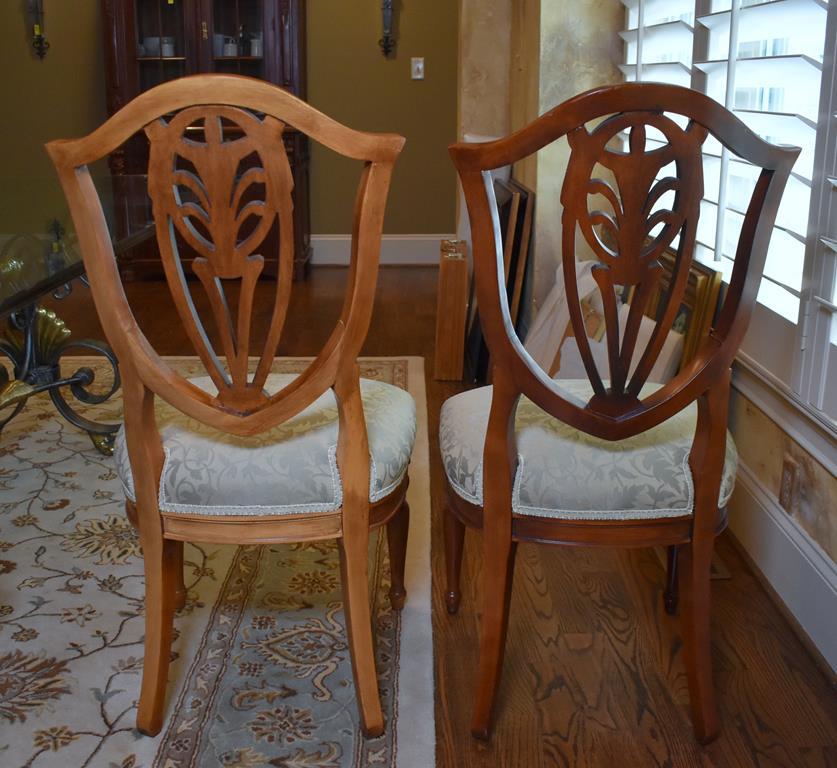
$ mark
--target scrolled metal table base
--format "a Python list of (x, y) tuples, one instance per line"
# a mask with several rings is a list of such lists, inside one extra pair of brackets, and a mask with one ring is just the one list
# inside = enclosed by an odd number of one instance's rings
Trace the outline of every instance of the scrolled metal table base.
[[(0, 431), (21, 411), (27, 399), (37, 393), (48, 392), (57, 410), (70, 423), (87, 432), (97, 450), (104, 455), (113, 454), (113, 441), (120, 424), (106, 424), (93, 421), (80, 414), (66, 397), (68, 390), (79, 404), (94, 405), (106, 402), (121, 386), (117, 360), (109, 346), (103, 342), (87, 339), (74, 340), (64, 322), (52, 312), (33, 304), (10, 316), (8, 326), (0, 335), (0, 353), (13, 363), (14, 379), (10, 379), (6, 368), (0, 367), (0, 409), (13, 408), (11, 414), (0, 419)], [(83, 366), (67, 377), (61, 377), (60, 359), (71, 350), (82, 350), (103, 356), (110, 364), (113, 371), (113, 381), (101, 393), (91, 390), (97, 376), (91, 367)]]

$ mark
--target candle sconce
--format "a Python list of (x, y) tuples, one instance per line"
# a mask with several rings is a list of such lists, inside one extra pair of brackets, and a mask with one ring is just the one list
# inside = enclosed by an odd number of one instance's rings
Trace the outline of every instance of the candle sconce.
[(44, 35), (44, 21), (43, 0), (27, 0), (26, 5), (27, 13), (32, 25), (32, 46), (36, 54), (40, 59), (44, 58), (50, 46)]
[(384, 57), (389, 57), (395, 48), (396, 42), (394, 34), (393, 15), (394, 15), (393, 6), (393, 0), (382, 0), (382, 37), (379, 41), (379, 46), (381, 47)]

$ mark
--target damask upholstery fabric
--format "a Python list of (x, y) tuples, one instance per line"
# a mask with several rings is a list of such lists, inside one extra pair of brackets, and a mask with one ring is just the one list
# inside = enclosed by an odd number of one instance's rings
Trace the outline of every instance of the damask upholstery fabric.
[[(697, 408), (695, 403), (653, 429), (625, 440), (612, 442), (596, 438), (556, 420), (523, 396), (515, 416), (519, 463), (513, 489), (512, 509), (517, 514), (565, 519), (632, 519), (685, 516), (693, 513), (694, 487), (688, 457), (695, 431)], [(442, 407), (440, 422), (440, 445), (446, 474), (452, 488), (463, 500), (483, 506), (483, 449), (492, 394), (491, 386), (461, 393), (447, 400)], [(731, 436), (727, 432), (725, 461), (718, 506), (725, 507), (733, 490), (737, 465), (737, 452)], [(592, 392), (587, 380), (561, 380), (561, 388), (586, 402)], [(648, 385), (640, 395), (646, 396), (660, 385)]]
[[(251, 437), (240, 437), (216, 431), (184, 415), (158, 398), (156, 414), (165, 453), (159, 500), (160, 510), (172, 513), (216, 515), (275, 515), (334, 511), (342, 505), (342, 487), (336, 460), (338, 429), (337, 405), (330, 389), (297, 416), (267, 432)], [(378, 501), (393, 491), (403, 480), (409, 463), (416, 432), (415, 402), (406, 391), (383, 382), (361, 379), (361, 391), (370, 449), (370, 502)], [(117, 470), (128, 498), (135, 501), (134, 485), (123, 429), (119, 431), (114, 445)], [(268, 392), (278, 391), (296, 377), (290, 374), (271, 374), (265, 383)], [(208, 376), (190, 380), (205, 391), (214, 392), (214, 386)]]

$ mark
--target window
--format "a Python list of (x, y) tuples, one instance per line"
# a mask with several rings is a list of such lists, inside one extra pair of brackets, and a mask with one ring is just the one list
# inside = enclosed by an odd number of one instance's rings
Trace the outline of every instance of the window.
[[(736, 113), (752, 130), (770, 142), (799, 145), (802, 149), (780, 206), (759, 291), (757, 308), (742, 348), (743, 355), (833, 429), (837, 426), (837, 282), (837, 152), (837, 97), (834, 74), (837, 33), (837, 0), (767, 0), (622, 0), (626, 7), (625, 54), (622, 70), (626, 80), (668, 82), (702, 91)], [(745, 208), (757, 176), (757, 170), (710, 139), (704, 145), (704, 192), (695, 257), (716, 267), (728, 281)]]

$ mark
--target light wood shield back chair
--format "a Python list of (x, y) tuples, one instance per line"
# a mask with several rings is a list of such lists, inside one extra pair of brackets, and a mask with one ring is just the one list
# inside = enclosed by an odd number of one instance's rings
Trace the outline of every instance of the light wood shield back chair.
[[(440, 439), (450, 498), (446, 516), (447, 600), (449, 612), (455, 613), (460, 601), (459, 581), (465, 525), (481, 529), (484, 552), (481, 647), (472, 734), (487, 739), (502, 666), (516, 545), (519, 540), (577, 545), (670, 546), (678, 551), (683, 640), (694, 730), (699, 740), (710, 741), (719, 731), (712, 686), (709, 630), (710, 564), (715, 537), (726, 526), (725, 506), (734, 482), (736, 452), (727, 432), (730, 367), (750, 319), (781, 195), (799, 150), (766, 144), (720, 104), (692, 90), (660, 84), (626, 84), (589, 91), (564, 103), (509, 137), (483, 144), (456, 144), (449, 148), (464, 188), (472, 230), (476, 287), (482, 325), (491, 356), (493, 386), (462, 393), (446, 401), (441, 414)], [(512, 327), (506, 298), (500, 231), (489, 170), (517, 162), (565, 135), (571, 151), (561, 193), (563, 270), (572, 326), (589, 380), (554, 382), (528, 355)], [(653, 386), (647, 381), (682, 299), (692, 259), (703, 188), (702, 147), (709, 134), (760, 170), (744, 219), (731, 280), (716, 322), (692, 361), (664, 386)], [(599, 371), (590, 350), (576, 284), (576, 252), (580, 241), (592, 252), (593, 272), (603, 302), (609, 371)], [(671, 246), (677, 251), (670, 287), (645, 350), (635, 350), (640, 319), (663, 274), (658, 258)], [(624, 328), (618, 328), (618, 287), (634, 291)], [(618, 136), (628, 137), (624, 150), (617, 145)]]
[[(405, 141), (398, 135), (361, 133), (340, 124), (276, 86), (238, 76), (204, 75), (173, 81), (143, 93), (85, 138), (50, 142), (47, 148), (60, 176), (80, 242), (96, 309), (120, 364), (124, 396), (124, 436), (117, 440), (117, 462), (128, 496), (129, 515), (138, 523), (146, 574), (145, 654), (137, 727), (148, 735), (161, 729), (174, 611), (183, 600), (183, 542), (258, 544), (338, 538), (350, 651), (362, 726), (367, 735), (380, 735), (383, 725), (374, 659), (367, 577), (367, 547), (370, 527), (387, 524), (392, 570), (391, 604), (398, 609), (404, 602), (403, 573), (409, 510), (406, 505), (407, 467), (415, 431), (415, 406), (408, 393), (383, 383), (360, 380), (357, 358), (368, 330), (375, 294), (383, 218), (392, 170)], [(286, 125), (297, 129), (329, 149), (363, 163), (355, 202), (351, 258), (344, 304), (337, 324), (319, 355), (298, 378), (269, 375), (289, 303), (293, 257), (292, 179), (281, 136)], [(202, 379), (184, 379), (156, 353), (134, 319), (121, 283), (100, 201), (87, 167), (144, 129), (150, 143), (148, 186), (167, 283), (181, 320), (209, 376)], [(250, 338), (255, 286), (265, 260), (253, 251), (276, 222), (279, 229), (279, 266), (271, 321), (262, 347)], [(207, 293), (221, 352), (216, 352), (192, 296), (196, 283)], [(223, 476), (211, 458), (233, 451), (244, 464), (236, 477)], [(198, 254), (192, 266), (197, 280), (188, 284), (177, 247), (180, 237)], [(198, 462), (201, 480), (182, 480), (178, 468), (188, 466), (193, 475)], [(254, 371), (248, 372), (248, 355), (253, 348), (258, 356)], [(238, 288), (237, 306), (227, 298), (227, 287)]]

